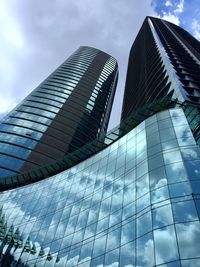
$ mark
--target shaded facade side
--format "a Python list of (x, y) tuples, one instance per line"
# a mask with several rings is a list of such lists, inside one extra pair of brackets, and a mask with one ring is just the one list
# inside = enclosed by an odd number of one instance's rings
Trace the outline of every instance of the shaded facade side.
[(193, 37), (183, 29), (171, 23), (166, 21), (162, 21), (156, 18), (150, 18), (162, 43), (164, 48), (166, 51), (171, 63), (175, 70), (180, 81), (185, 95), (184, 100), (194, 104), (199, 105), (200, 103), (200, 53), (199, 55), (200, 49), (200, 43)]
[(88, 47), (81, 47), (58, 68), (28, 96), (4, 119), (0, 125), (0, 176), (10, 175), (27, 171), (50, 163), (77, 149), (106, 132), (117, 81), (118, 71), (116, 60), (107, 54), (94, 48)]
[(157, 18), (147, 17), (144, 22), (134, 42), (130, 52), (125, 91), (122, 114), (122, 120), (128, 116), (132, 111), (137, 109), (147, 103), (167, 96), (175, 98), (182, 102), (187, 101), (196, 105), (199, 106), (200, 88), (199, 78), (200, 72), (200, 65), (199, 56), (200, 46), (199, 42), (183, 29), (173, 24)]
[(1, 256), (0, 260), (1, 266), (49, 266), (53, 267), (74, 266), (118, 266), (123, 267), (127, 266), (194, 267), (198, 266), (200, 259), (200, 221), (200, 203), (199, 199), (200, 189), (200, 150), (195, 141), (186, 118), (182, 109), (172, 109), (159, 113), (147, 119), (123, 137), (104, 150), (70, 169), (48, 179), (30, 185), (4, 192), (0, 194), (0, 228)]

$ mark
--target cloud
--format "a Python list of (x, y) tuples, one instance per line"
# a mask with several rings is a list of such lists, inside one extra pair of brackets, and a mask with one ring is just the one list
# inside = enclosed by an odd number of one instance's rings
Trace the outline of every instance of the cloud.
[(151, 4), (151, 0), (141, 0), (139, 4), (137, 0), (127, 0), (125, 5), (121, 0), (101, 1), (94, 1), (90, 0), (82, 1), (59, 0), (51, 2), (46, 0), (38, 2), (33, 1), (27, 1), (24, 3), (14, 0), (1, 0), (1, 14), (0, 18), (1, 28), (0, 42), (1, 40), (0, 86), (1, 96), (4, 91), (8, 92), (8, 96), (12, 103), (17, 103), (27, 95), (31, 91), (81, 45), (87, 45), (96, 47), (112, 55), (118, 60), (120, 69), (120, 76), (118, 90), (112, 117), (111, 127), (117, 124), (119, 120), (119, 108), (122, 104), (125, 76), (130, 48), (140, 27), (144, 19), (148, 15), (156, 16)]
[(180, 0), (180, 1), (177, 5), (175, 11), (174, 9), (174, 13), (182, 13), (184, 10), (184, 0)]
[(5, 94), (3, 98), (0, 98), (0, 117), (1, 119), (1, 114), (3, 115), (7, 113), (9, 111), (13, 109), (17, 104), (17, 103), (13, 97), (9, 95), (6, 95), (5, 97)]
[(165, 2), (165, 5), (166, 7), (173, 6), (172, 2), (168, 0)]
[(24, 40), (20, 25), (18, 22), (18, 21), (13, 14), (12, 10), (9, 5), (8, 3), (7, 5), (5, 0), (1, 1), (0, 18), (0, 23), (1, 27), (0, 36), (1, 39), (5, 39), (3, 40), (14, 49), (22, 49), (24, 44)]
[(198, 19), (194, 19), (192, 22), (191, 28), (194, 36), (196, 39), (200, 40), (200, 25), (199, 21), (196, 20)]
[(164, 13), (162, 17), (161, 18), (165, 20), (173, 23), (177, 25), (180, 25), (180, 22), (179, 17), (170, 12), (169, 13), (163, 12)]
[(160, 18), (161, 18), (165, 20), (173, 23), (177, 25), (180, 25), (180, 16), (184, 11), (184, 0), (180, 0), (179, 2), (175, 4), (170, 1), (167, 0), (165, 3), (164, 7), (160, 11)]
[(17, 77), (18, 68), (15, 63), (19, 61), (24, 48), (25, 42), (21, 27), (21, 26), (18, 20), (15, 16), (13, 11), (11, 7), (7, 1), (3, 0), (0, 6), (0, 29), (1, 27), (0, 34), (1, 50), (0, 73), (0, 91), (1, 95), (0, 104), (0, 113), (6, 113), (14, 107), (19, 100), (18, 96), (19, 94), (18, 88), (16, 86), (15, 81)]
[(200, 230), (200, 226), (199, 221), (195, 221), (193, 222), (182, 224), (177, 224), (176, 226), (180, 252), (181, 258), (193, 258), (198, 257), (200, 256), (199, 247)]
[[(157, 264), (161, 264), (166, 262), (171, 261), (178, 259), (178, 253), (177, 249), (176, 238), (174, 228), (173, 226), (170, 226), (165, 228), (159, 229), (154, 231), (154, 236), (156, 255), (156, 262)], [(168, 253), (165, 252), (167, 251)]]

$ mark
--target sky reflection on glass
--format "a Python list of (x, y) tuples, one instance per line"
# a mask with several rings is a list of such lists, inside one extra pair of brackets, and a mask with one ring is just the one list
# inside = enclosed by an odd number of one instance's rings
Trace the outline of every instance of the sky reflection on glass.
[[(185, 259), (200, 257), (199, 251), (200, 229), (197, 205), (197, 196), (191, 193), (199, 194), (200, 188), (197, 184), (199, 178), (198, 174), (199, 168), (197, 162), (200, 158), (199, 147), (184, 143), (184, 147), (168, 148), (164, 147), (149, 153), (149, 148), (156, 147), (152, 137), (157, 131), (160, 137), (158, 144), (166, 141), (166, 128), (168, 133), (173, 133), (170, 137), (171, 142), (181, 137), (178, 126), (173, 126), (174, 120), (178, 121), (187, 131), (189, 127), (182, 111), (173, 109), (153, 116), (108, 148), (96, 155), (68, 170), (40, 182), (1, 193), (0, 234), (1, 242), (6, 235), (4, 250), (8, 252), (9, 236), (15, 240), (9, 253), (17, 260), (19, 259), (28, 266), (78, 266), (103, 266), (150, 267), (158, 265), (168, 267), (180, 266), (180, 258), (184, 267), (198, 266), (194, 259), (190, 265)], [(194, 172), (190, 170), (195, 166)], [(165, 127), (165, 133), (161, 128)]]

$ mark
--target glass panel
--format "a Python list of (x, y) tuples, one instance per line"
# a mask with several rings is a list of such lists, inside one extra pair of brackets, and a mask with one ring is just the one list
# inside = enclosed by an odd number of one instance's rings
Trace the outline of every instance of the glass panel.
[(168, 110), (164, 111), (163, 111), (156, 114), (157, 119), (158, 121), (161, 120), (168, 118), (170, 115)]
[(156, 122), (157, 119), (156, 116), (152, 116), (148, 118), (147, 118), (145, 122), (146, 126), (150, 125)]
[(185, 180), (187, 180), (187, 176), (184, 166), (182, 162), (177, 162), (179, 163), (175, 163), (168, 165), (166, 165), (166, 171), (168, 182), (169, 183), (173, 183)]
[[(104, 261), (104, 257), (105, 257), (103, 254), (102, 256), (94, 258), (92, 258), (91, 263), (89, 262), (79, 266), (83, 267), (91, 266), (98, 267), (103, 266)], [(63, 266), (58, 266), (61, 267)], [(57, 267), (56, 265), (55, 267)]]
[(125, 245), (121, 246), (120, 253), (120, 265), (118, 266), (122, 267), (126, 267), (131, 266), (129, 267), (135, 266), (135, 242), (131, 242)]
[(150, 171), (164, 165), (163, 157), (162, 154), (157, 155), (156, 157), (149, 159), (149, 171)]
[(136, 169), (136, 173), (137, 177), (136, 179), (137, 179), (142, 176), (148, 172), (148, 166), (147, 161), (144, 161), (144, 162), (138, 165), (137, 165)]
[(196, 259), (184, 260), (181, 261), (181, 266), (184, 267), (200, 267), (200, 258)]
[(105, 252), (105, 247), (106, 243), (107, 235), (105, 235), (101, 237), (96, 239), (95, 240), (94, 242), (93, 253), (92, 257), (96, 257), (99, 256)]
[(121, 227), (109, 233), (108, 234), (107, 245), (106, 250), (108, 251), (116, 248), (120, 246), (121, 231)]
[(166, 186), (159, 188), (151, 192), (151, 200), (152, 204), (155, 203), (163, 201), (169, 199), (169, 196), (168, 187)]
[(151, 231), (152, 229), (152, 223), (151, 212), (148, 212), (143, 215), (137, 218), (137, 237), (141, 236)]
[(175, 233), (174, 227), (172, 226), (168, 226), (170, 227), (167, 227), (160, 229), (154, 231), (155, 249), (156, 264), (160, 264), (178, 259), (178, 251)]
[(136, 182), (136, 186), (137, 198), (138, 198), (149, 192), (149, 178), (147, 174), (137, 180)]
[(148, 157), (152, 156), (162, 151), (162, 149), (161, 144), (156, 144), (158, 145), (154, 145), (153, 147), (148, 148)]
[(162, 147), (163, 151), (171, 149), (176, 148), (178, 147), (178, 143), (176, 139), (168, 141), (165, 142), (162, 142)]
[(134, 203), (130, 203), (130, 204), (124, 207), (123, 206), (123, 211), (122, 220), (126, 219), (127, 218), (132, 217), (135, 213), (135, 201)]
[(160, 136), (158, 132), (155, 132), (153, 135), (149, 136), (148, 135), (147, 142), (148, 148), (151, 147), (152, 147), (160, 143)]
[(179, 246), (180, 254), (181, 258), (191, 258), (200, 257), (200, 248), (199, 250), (200, 244), (200, 223), (199, 221), (195, 221), (195, 222), (186, 223), (182, 224), (176, 224), (177, 236), (179, 244)]
[(193, 200), (191, 200), (189, 201), (180, 202), (176, 203), (172, 203), (172, 205), (174, 216), (175, 222), (185, 222), (194, 220), (198, 220), (198, 217), (195, 205)]
[[(181, 151), (182, 155), (184, 160), (196, 160), (200, 158), (200, 151), (199, 147), (193, 147), (191, 148), (182, 148)], [(199, 166), (198, 162), (194, 162), (195, 165), (198, 166)]]
[(125, 174), (125, 185), (127, 185), (133, 183), (135, 180), (135, 170), (130, 171), (132, 172), (126, 173)]
[(193, 194), (199, 194), (200, 192), (200, 181), (191, 181), (190, 183), (192, 190)]
[(93, 245), (93, 242), (88, 242), (88, 240), (84, 243), (83, 244), (81, 248), (81, 251), (79, 259), (79, 261), (82, 261), (90, 257), (91, 257)]
[(137, 142), (137, 145), (136, 148), (137, 146), (136, 155), (139, 156), (139, 154), (144, 153), (146, 149), (146, 140), (144, 140), (140, 141), (138, 144)]
[(186, 161), (184, 162), (188, 176), (190, 180), (200, 179), (200, 161), (198, 160), (195, 160), (191, 161)]
[(137, 198), (136, 204), (137, 202), (137, 212), (141, 211), (141, 210), (145, 209), (145, 208), (150, 206), (150, 194), (148, 193), (146, 194), (138, 199)]
[(180, 262), (181, 261), (172, 261), (174, 262), (166, 263), (158, 266), (161, 267), (181, 267)]
[(166, 176), (165, 169), (164, 167), (160, 167), (160, 168), (154, 170), (149, 173), (150, 179), (150, 186), (151, 190), (157, 188), (161, 187), (167, 184), (167, 181)]
[(169, 140), (174, 139), (176, 138), (175, 133), (173, 128), (166, 128), (168, 129), (160, 130), (160, 134), (161, 142), (165, 142)]
[(158, 125), (160, 130), (174, 126), (172, 124), (171, 118), (168, 118), (163, 120), (158, 121)]
[(182, 159), (181, 154), (179, 150), (174, 150), (176, 151), (172, 150), (174, 151), (166, 152), (165, 151), (164, 155), (165, 164), (170, 164), (176, 162), (182, 161)]
[(155, 265), (154, 260), (154, 244), (153, 240), (152, 233), (151, 233), (137, 239), (136, 258), (136, 266), (149, 267), (151, 267)]
[(187, 195), (191, 195), (192, 191), (190, 185), (190, 183), (188, 182), (183, 182), (181, 183), (169, 185), (169, 190), (171, 198), (172, 197), (177, 197)]
[(121, 232), (122, 230), (121, 235), (121, 244), (124, 244), (134, 240), (135, 238), (135, 220), (133, 220), (132, 218), (127, 222), (128, 221), (124, 221), (124, 225), (122, 225)]
[(158, 132), (158, 125), (154, 123), (152, 124), (148, 127), (146, 128), (146, 132), (147, 136), (151, 136), (149, 135), (156, 133), (154, 132)]
[(154, 228), (158, 228), (169, 225), (173, 223), (173, 218), (172, 214), (171, 205), (168, 205), (154, 209), (153, 210), (152, 212), (153, 216), (153, 224)]
[(118, 267), (119, 265), (119, 249), (116, 249), (112, 251), (107, 253), (106, 255), (105, 253), (105, 261), (104, 266), (107, 267), (113, 266)]
[(199, 218), (200, 220), (200, 200), (196, 199), (194, 200), (195, 202), (195, 204)]
[(135, 201), (135, 192), (136, 188), (135, 187), (135, 183), (131, 183), (133, 184), (130, 184), (124, 188), (124, 200), (123, 204), (124, 206), (134, 201)]
[(192, 137), (192, 133), (189, 127), (188, 128), (188, 124), (180, 126), (176, 126), (174, 127), (176, 134), (177, 138), (181, 138), (183, 140), (189, 137)]

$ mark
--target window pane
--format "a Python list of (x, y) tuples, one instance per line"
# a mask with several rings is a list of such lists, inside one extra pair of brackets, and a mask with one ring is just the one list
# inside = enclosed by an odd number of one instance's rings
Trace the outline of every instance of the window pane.
[(189, 200), (191, 201), (187, 201), (175, 203), (172, 204), (174, 216), (175, 222), (185, 222), (195, 220), (199, 219), (198, 218), (198, 217), (194, 202), (193, 200)]
[(146, 233), (151, 231), (152, 229), (152, 223), (151, 212), (148, 212), (138, 218), (137, 219), (137, 237), (144, 235)]
[(156, 264), (160, 264), (178, 259), (178, 251), (175, 233), (173, 225), (168, 227), (156, 230), (154, 232), (155, 248)]
[(179, 244), (179, 246), (180, 254), (181, 258), (187, 258), (200, 257), (200, 225), (199, 221), (195, 221), (195, 222), (186, 223), (182, 224), (176, 224), (177, 236)]
[(131, 242), (127, 244), (122, 246), (120, 250), (120, 265), (119, 265), (120, 267), (135, 266), (135, 242)]
[(150, 233), (138, 239), (137, 238), (136, 259), (136, 266), (149, 267), (155, 266), (154, 265), (154, 245), (153, 240), (152, 233)]
[(159, 228), (164, 226), (169, 225), (173, 223), (173, 219), (172, 214), (171, 205), (168, 205), (154, 209), (152, 213), (153, 213), (153, 224), (154, 228)]

